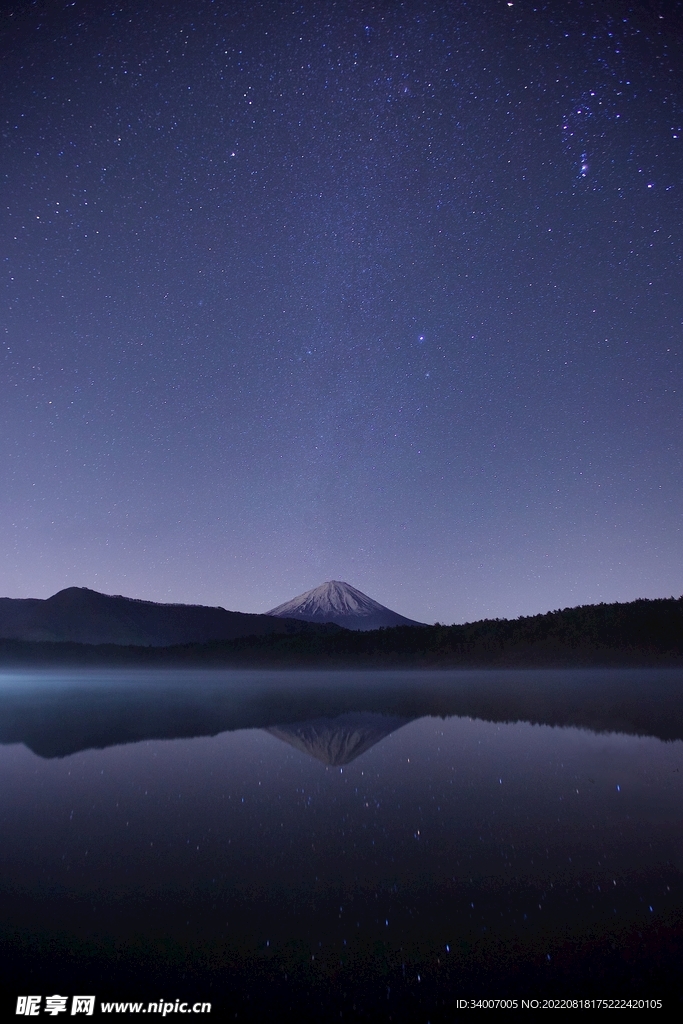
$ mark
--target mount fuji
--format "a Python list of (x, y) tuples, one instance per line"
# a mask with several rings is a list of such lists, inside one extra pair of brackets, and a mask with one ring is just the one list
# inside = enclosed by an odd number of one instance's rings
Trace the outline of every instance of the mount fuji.
[(311, 622), (332, 622), (351, 630), (371, 630), (402, 625), (420, 626), (425, 624), (407, 618), (385, 607), (345, 582), (337, 581), (329, 581), (313, 589), (300, 595), (268, 612), (271, 616), (300, 619)]

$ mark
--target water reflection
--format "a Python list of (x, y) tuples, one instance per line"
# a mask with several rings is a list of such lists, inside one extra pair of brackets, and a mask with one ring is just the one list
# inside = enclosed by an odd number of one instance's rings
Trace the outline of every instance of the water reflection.
[[(0, 970), (6, 993), (96, 991), (101, 998), (211, 998), (218, 1016), (243, 1019), (451, 1020), (462, 996), (662, 995), (676, 978), (683, 945), (683, 744), (635, 734), (648, 726), (671, 732), (680, 720), (681, 674), (482, 674), (342, 677), (261, 675), (5, 679), (0, 689), (0, 823)], [(596, 731), (556, 722), (574, 715), (602, 726), (626, 724), (633, 731)], [(499, 720), (516, 708), (549, 723)], [(471, 717), (474, 707), (487, 712), (488, 721)]]
[(362, 713), (348, 713), (332, 718), (318, 718), (299, 723), (268, 727), (267, 732), (297, 749), (310, 755), (326, 765), (333, 766), (347, 765), (409, 721), (403, 718), (366, 712)]
[(427, 715), (471, 717), (496, 722), (520, 721), (654, 736), (667, 740), (683, 738), (683, 672), (679, 670), (621, 670), (491, 671), (459, 672), (262, 672), (254, 671), (154, 672), (128, 671), (52, 673), (0, 673), (0, 743), (21, 742), (43, 757), (65, 756), (77, 751), (151, 739), (207, 736), (242, 728), (272, 728), (286, 731), (295, 723), (350, 714), (373, 714), (407, 721)]

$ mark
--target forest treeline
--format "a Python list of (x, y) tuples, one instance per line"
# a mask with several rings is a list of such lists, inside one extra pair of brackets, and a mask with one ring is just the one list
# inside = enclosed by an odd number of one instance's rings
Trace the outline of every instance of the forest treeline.
[(683, 597), (623, 603), (588, 605), (514, 619), (495, 619), (455, 625), (403, 626), (364, 632), (329, 628), (296, 634), (269, 634), (203, 644), (185, 644), (166, 647), (142, 647), (0, 640), (0, 664), (94, 664), (166, 666), (179, 665), (278, 667), (492, 667), (683, 664)]

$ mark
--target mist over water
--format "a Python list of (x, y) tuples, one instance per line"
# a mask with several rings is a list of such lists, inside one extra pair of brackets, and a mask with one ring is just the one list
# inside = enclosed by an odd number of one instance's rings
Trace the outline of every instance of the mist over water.
[[(644, 723), (676, 719), (673, 711), (683, 674), (674, 672), (520, 673), (289, 674), (285, 673), (131, 674), (4, 676), (0, 682), (0, 816), (4, 838), (0, 854), (3, 986), (10, 1004), (22, 991), (91, 991), (101, 998), (207, 998), (219, 1012), (247, 1020), (295, 1010), (301, 1019), (448, 1019), (458, 997), (480, 995), (666, 995), (682, 945), (683, 741), (649, 735)], [(537, 701), (535, 723), (509, 713), (510, 701)], [(586, 716), (604, 715), (599, 726), (556, 725), (582, 708)], [(475, 697), (488, 706), (487, 720), (466, 713)], [(609, 730), (605, 715), (611, 705), (616, 728)]]

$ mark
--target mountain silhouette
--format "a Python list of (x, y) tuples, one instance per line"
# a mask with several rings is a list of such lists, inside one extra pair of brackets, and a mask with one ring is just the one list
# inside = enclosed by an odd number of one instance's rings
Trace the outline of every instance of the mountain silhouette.
[(273, 616), (228, 611), (220, 607), (159, 603), (103, 594), (86, 588), (70, 587), (45, 600), (0, 598), (0, 639), (149, 646), (164, 646), (180, 644), (225, 641), (247, 636), (307, 631), (305, 622), (289, 621)]
[(331, 622), (351, 630), (373, 630), (383, 627), (406, 626), (415, 626), (423, 624), (407, 618), (385, 607), (347, 583), (339, 581), (329, 581), (274, 608), (267, 615), (290, 618), (319, 623)]

